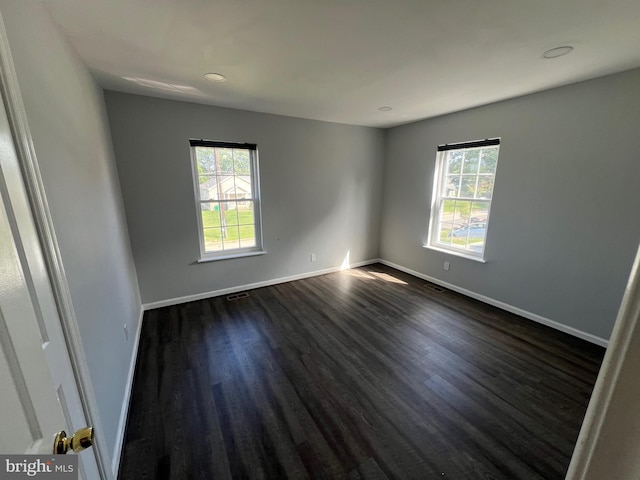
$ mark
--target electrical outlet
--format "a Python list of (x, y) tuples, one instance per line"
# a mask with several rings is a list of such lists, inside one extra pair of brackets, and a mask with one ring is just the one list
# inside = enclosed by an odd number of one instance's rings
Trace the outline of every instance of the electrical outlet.
[(129, 337), (128, 332), (128, 328), (127, 324), (124, 324), (124, 331), (125, 341), (128, 341)]
[(316, 253), (311, 253), (310, 257), (310, 261), (313, 262), (317, 261), (316, 260)]
[(444, 269), (445, 271), (449, 271), (450, 267), (450, 262), (446, 261), (444, 263)]

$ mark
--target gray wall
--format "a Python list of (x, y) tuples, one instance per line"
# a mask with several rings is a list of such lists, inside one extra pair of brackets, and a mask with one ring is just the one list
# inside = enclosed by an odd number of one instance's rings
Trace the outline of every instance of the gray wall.
[(102, 92), (37, 2), (0, 0), (0, 8), (6, 28), (19, 82), (69, 285), (106, 439), (110, 450), (114, 449), (129, 367), (133, 352), (133, 338), (126, 343), (122, 324), (127, 323), (132, 333), (136, 331), (141, 306), (113, 156)]
[[(106, 101), (143, 304), (196, 294), (340, 266), (348, 252), (352, 263), (378, 257), (384, 135), (383, 130), (241, 111), (106, 91)], [(267, 255), (196, 264), (199, 254), (197, 222), (188, 138), (258, 143), (264, 243)], [(317, 253), (317, 262), (310, 262), (310, 253)]]
[[(631, 71), (391, 129), (386, 132), (386, 154), (381, 243), (381, 257), (405, 267), (605, 339), (609, 338), (640, 236), (640, 227), (635, 210), (640, 203), (640, 70)], [(422, 248), (427, 235), (437, 145), (489, 137), (502, 137), (489, 231), (487, 236), (485, 264)], [(444, 260), (452, 262), (450, 271), (443, 271)]]

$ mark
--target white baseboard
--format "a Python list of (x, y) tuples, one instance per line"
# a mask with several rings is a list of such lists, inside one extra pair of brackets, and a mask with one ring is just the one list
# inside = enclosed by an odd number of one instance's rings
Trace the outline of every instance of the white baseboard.
[(126, 382), (124, 395), (116, 438), (116, 442), (112, 457), (112, 470), (114, 478), (118, 478), (118, 472), (125, 438), (125, 433), (131, 396), (133, 387), (133, 383), (137, 358), (142, 328), (142, 324), (144, 312), (145, 311), (143, 305), (140, 310), (137, 329), (135, 335), (134, 343), (132, 353), (127, 380)]
[[(179, 297), (143, 304), (144, 311), (148, 310), (185, 303), (218, 296), (227, 295), (234, 293), (288, 282), (336, 272), (345, 269), (341, 266), (331, 267), (331, 268), (284, 277), (243, 285), (191, 295)], [(359, 262), (351, 263), (348, 268), (354, 268), (380, 262), (378, 258)]]
[(608, 346), (609, 341), (607, 340), (560, 323), (533, 313), (463, 288), (413, 270), (380, 258), (379, 262), (383, 264), (451, 290), (520, 316), (582, 339), (604, 347)]
[[(372, 259), (358, 262), (349, 265), (349, 269), (376, 263), (381, 263), (414, 276), (436, 284), (525, 318), (604, 347), (608, 346), (609, 341), (600, 337), (588, 333), (508, 304), (503, 302), (424, 274), (384, 259)], [(284, 277), (212, 291), (143, 304), (143, 310), (149, 310), (229, 294), (278, 284), (340, 271), (343, 267), (337, 266), (331, 268)]]

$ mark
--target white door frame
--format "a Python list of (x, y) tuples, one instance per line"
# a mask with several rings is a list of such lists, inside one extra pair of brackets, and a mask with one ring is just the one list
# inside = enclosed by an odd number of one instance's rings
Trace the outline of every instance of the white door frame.
[(566, 477), (567, 480), (598, 480), (603, 478), (620, 479), (640, 478), (640, 382), (637, 375), (640, 370), (640, 249), (639, 247), (632, 269), (611, 337), (587, 410)]
[(95, 455), (102, 480), (113, 480), (110, 457), (103, 434), (93, 387), (84, 351), (61, 255), (51, 217), (22, 98), (3, 20), (0, 14), (0, 89), (11, 128), (20, 165), (47, 269), (75, 379), (86, 419), (95, 428)]

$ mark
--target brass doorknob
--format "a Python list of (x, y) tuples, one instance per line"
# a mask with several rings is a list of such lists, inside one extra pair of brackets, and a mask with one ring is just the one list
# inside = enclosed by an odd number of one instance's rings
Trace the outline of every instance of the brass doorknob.
[(78, 430), (70, 437), (67, 437), (66, 431), (60, 431), (55, 435), (53, 453), (56, 454), (65, 454), (70, 450), (77, 453), (93, 445), (94, 437), (94, 431), (92, 427), (86, 427)]

